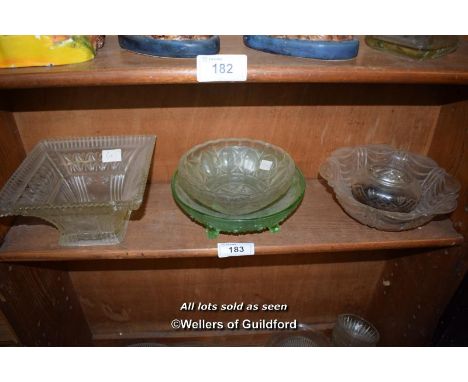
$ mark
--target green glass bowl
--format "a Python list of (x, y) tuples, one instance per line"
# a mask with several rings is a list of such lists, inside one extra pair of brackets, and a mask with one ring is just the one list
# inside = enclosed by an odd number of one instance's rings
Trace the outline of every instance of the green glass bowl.
[(216, 238), (220, 232), (236, 234), (243, 233), (260, 232), (267, 229), (273, 232), (279, 231), (279, 224), (294, 212), (301, 202), (304, 196), (306, 184), (303, 175), (297, 167), (291, 186), (285, 195), (275, 202), (264, 208), (255, 212), (239, 216), (233, 216), (224, 214), (213, 210), (191, 199), (179, 184), (177, 170), (173, 175), (171, 183), (172, 194), (176, 202), (183, 211), (192, 219), (206, 227), (209, 238)]

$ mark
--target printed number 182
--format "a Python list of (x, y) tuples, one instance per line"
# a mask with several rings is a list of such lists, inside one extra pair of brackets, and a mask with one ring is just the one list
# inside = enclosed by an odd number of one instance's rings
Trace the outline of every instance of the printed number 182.
[(229, 74), (233, 73), (232, 71), (233, 65), (231, 64), (225, 64), (221, 63), (219, 64), (217, 63), (211, 66), (215, 69), (214, 70), (215, 74), (221, 73), (219, 74), (229, 73)]

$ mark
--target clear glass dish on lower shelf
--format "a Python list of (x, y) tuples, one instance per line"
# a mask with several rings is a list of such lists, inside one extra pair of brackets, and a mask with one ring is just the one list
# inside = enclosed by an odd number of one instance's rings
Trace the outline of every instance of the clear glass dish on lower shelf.
[(336, 324), (332, 332), (332, 340), (333, 346), (344, 347), (367, 347), (376, 346), (380, 339), (380, 335), (377, 329), (368, 321), (359, 316), (352, 314), (339, 314)]
[(294, 212), (301, 202), (304, 196), (306, 184), (303, 175), (297, 167), (291, 186), (285, 195), (277, 201), (262, 209), (248, 214), (237, 216), (227, 215), (213, 210), (195, 201), (187, 195), (183, 188), (179, 184), (177, 171), (173, 176), (171, 185), (173, 197), (181, 209), (192, 219), (206, 227), (209, 238), (216, 238), (220, 232), (229, 233), (243, 233), (260, 232), (267, 229), (276, 233), (279, 229), (279, 224)]
[(0, 192), (0, 217), (13, 215), (32, 216), (46, 220), (56, 226), (60, 233), (59, 244), (66, 246), (107, 245), (122, 242), (131, 212), (139, 208), (142, 202), (156, 138), (155, 136), (106, 136), (43, 140), (36, 145)]

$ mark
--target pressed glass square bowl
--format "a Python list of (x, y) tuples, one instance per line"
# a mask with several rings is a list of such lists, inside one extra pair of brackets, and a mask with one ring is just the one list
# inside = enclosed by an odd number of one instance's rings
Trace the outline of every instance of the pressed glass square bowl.
[(65, 246), (107, 245), (122, 242), (131, 212), (139, 208), (142, 202), (156, 137), (152, 136), (102, 136), (43, 140), (36, 145), (0, 192), (0, 216), (18, 215), (38, 217), (51, 223), (57, 227), (60, 233), (59, 244)]
[(196, 201), (216, 211), (229, 215), (239, 216), (257, 211), (273, 203), (285, 194), (291, 185), (295, 172), (295, 163), (288, 153), (278, 147), (268, 143), (255, 140), (230, 138), (206, 142), (193, 148), (181, 157), (178, 168), (178, 180), (180, 185), (189, 196)]
[(415, 228), (429, 222), (435, 215), (451, 213), (456, 207), (460, 186), (458, 181), (441, 168), (431, 158), (396, 149), (386, 145), (369, 145), (364, 146), (342, 148), (335, 151), (320, 168), (321, 175), (333, 189), (338, 200), (345, 211), (359, 222), (378, 229), (392, 231), (400, 231)]

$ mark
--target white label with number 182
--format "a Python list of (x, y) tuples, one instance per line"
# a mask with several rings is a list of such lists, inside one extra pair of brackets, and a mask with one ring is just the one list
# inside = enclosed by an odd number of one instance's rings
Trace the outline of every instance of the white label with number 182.
[(255, 249), (254, 243), (218, 243), (218, 257), (222, 258), (227, 257), (233, 256), (237, 256), (254, 255)]
[(197, 55), (197, 82), (214, 82), (219, 81), (223, 82), (236, 81), (247, 81), (247, 55), (229, 55), (222, 54), (218, 55)]

